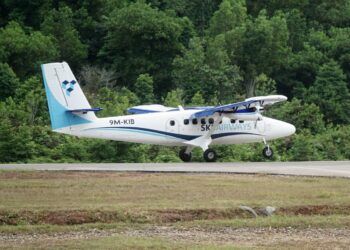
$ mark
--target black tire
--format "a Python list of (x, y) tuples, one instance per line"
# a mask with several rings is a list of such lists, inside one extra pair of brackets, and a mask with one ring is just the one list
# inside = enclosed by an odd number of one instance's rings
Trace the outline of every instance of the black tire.
[(271, 147), (265, 147), (262, 152), (263, 156), (268, 159), (271, 159), (273, 156), (273, 151)]
[(205, 161), (210, 162), (215, 162), (217, 158), (217, 156), (216, 152), (212, 149), (208, 149), (204, 152), (203, 156), (205, 160)]
[(185, 149), (181, 149), (179, 153), (179, 158), (184, 162), (190, 162), (191, 160), (191, 158), (192, 154), (190, 153), (186, 153), (186, 149), (184, 148)]

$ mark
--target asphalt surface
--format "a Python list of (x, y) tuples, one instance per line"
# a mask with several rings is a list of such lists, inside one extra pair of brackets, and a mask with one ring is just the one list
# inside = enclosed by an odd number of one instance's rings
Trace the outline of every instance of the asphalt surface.
[(243, 174), (264, 174), (287, 175), (311, 176), (345, 177), (350, 178), (350, 161), (319, 161), (315, 162), (245, 162), (223, 163), (107, 163), (77, 163), (71, 164), (67, 163), (57, 164), (0, 164), (0, 170), (32, 170), (55, 171), (106, 171), (125, 172), (174, 173), (220, 173)]

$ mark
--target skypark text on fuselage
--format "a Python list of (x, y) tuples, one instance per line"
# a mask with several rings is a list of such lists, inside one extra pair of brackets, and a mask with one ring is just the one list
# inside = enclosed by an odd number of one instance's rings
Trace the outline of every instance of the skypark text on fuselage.
[(42, 64), (42, 71), (49, 109), (52, 129), (53, 131), (80, 137), (99, 138), (111, 140), (171, 146), (184, 146), (179, 155), (182, 160), (187, 162), (191, 160), (191, 152), (194, 147), (200, 147), (204, 152), (203, 156), (206, 161), (213, 162), (218, 158), (215, 151), (209, 148), (210, 145), (221, 144), (238, 144), (258, 142), (262, 142), (266, 145), (262, 154), (269, 159), (274, 155), (267, 142), (271, 140), (295, 134), (295, 128), (292, 124), (262, 116), (263, 106), (287, 100), (286, 96), (274, 95), (249, 98), (241, 102), (211, 107), (198, 107), (184, 108), (180, 105), (176, 108), (156, 104), (152, 105), (142, 105), (129, 108), (128, 111), (131, 115), (97, 118), (95, 114), (101, 108), (91, 108), (80, 86), (67, 63), (61, 63)]

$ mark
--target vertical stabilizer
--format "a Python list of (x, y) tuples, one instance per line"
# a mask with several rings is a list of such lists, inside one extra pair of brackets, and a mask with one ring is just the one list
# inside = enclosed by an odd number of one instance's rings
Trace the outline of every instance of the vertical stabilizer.
[(92, 122), (97, 119), (93, 112), (77, 113), (72, 112), (69, 110), (88, 109), (92, 109), (84, 94), (80, 86), (72, 72), (69, 66), (65, 61), (61, 63), (53, 63), (45, 64), (41, 65), (45, 89), (49, 108), (52, 130), (59, 130), (63, 128), (70, 129), (76, 125), (79, 125)]

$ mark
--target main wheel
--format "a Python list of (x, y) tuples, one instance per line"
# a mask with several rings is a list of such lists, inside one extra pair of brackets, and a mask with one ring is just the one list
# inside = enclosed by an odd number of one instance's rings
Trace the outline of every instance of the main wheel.
[(204, 152), (203, 156), (205, 160), (205, 161), (210, 162), (215, 162), (217, 158), (217, 156), (216, 152), (212, 149), (208, 149)]
[(190, 153), (186, 153), (186, 149), (184, 148), (182, 149), (181, 149), (179, 153), (179, 157), (182, 161), (187, 162), (191, 161), (191, 157), (192, 155), (190, 151)]
[(262, 153), (265, 158), (271, 159), (273, 156), (273, 151), (271, 147), (266, 146), (263, 150)]

